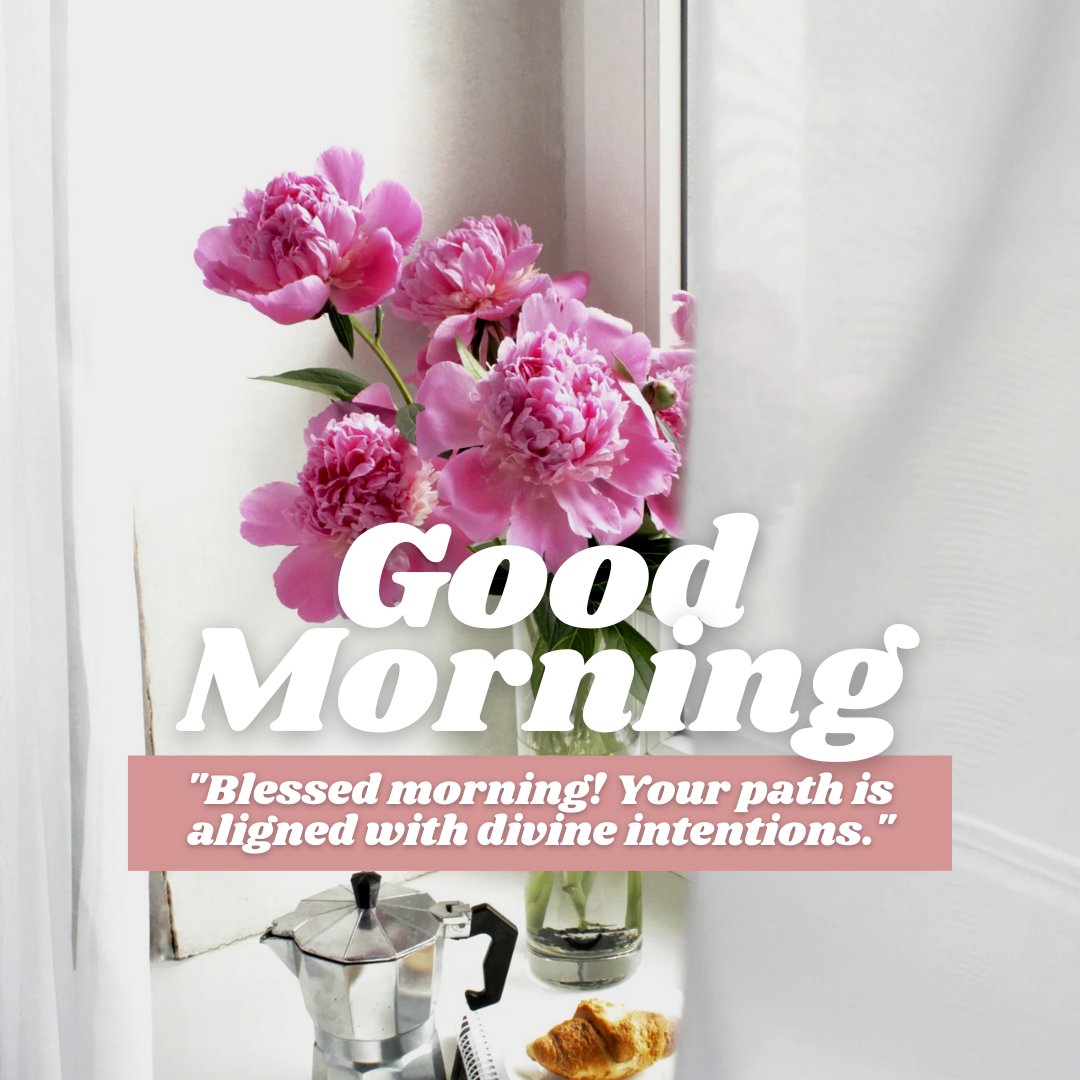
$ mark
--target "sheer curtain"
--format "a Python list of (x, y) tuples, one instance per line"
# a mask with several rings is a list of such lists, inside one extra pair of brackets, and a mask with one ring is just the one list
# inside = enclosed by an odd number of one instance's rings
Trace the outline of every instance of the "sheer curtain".
[[(889, 6), (852, 0), (703, 0), (695, 6), (691, 80), (695, 283), (701, 298), (692, 461), (711, 463), (691, 477), (697, 530), (723, 509), (757, 512), (763, 529), (744, 595), (746, 616), (721, 639), (749, 649), (792, 647), (809, 670), (837, 648), (871, 645), (891, 621), (908, 622), (922, 633), (898, 697), (886, 707), (898, 730), (894, 751), (954, 755), (954, 871), (948, 874), (702, 875), (696, 880), (682, 1077), (924, 1080), (1075, 1075), (1080, 1054), (1075, 1008), (1080, 946), (1080, 813), (1078, 699), (1080, 692), (1080, 487), (1075, 474), (1080, 448), (1080, 7), (1065, 0), (914, 0)], [(775, 735), (742, 748), (780, 753)], [(705, 748), (730, 753), (730, 739)]]
[(142, 751), (140, 659), (132, 566), (131, 504), (115, 442), (120, 428), (107, 392), (108, 372), (88, 370), (78, 326), (71, 321), (65, 188), (65, 11), (62, 3), (4, 0), (0, 12), (5, 78), (0, 84), (0, 252), (0, 293), (6, 340), (0, 355), (0, 430), (3, 440), (0, 562), (4, 615), (0, 625), (0, 1076), (7, 1080), (146, 1080), (151, 1075), (146, 875), (126, 872), (126, 754)]

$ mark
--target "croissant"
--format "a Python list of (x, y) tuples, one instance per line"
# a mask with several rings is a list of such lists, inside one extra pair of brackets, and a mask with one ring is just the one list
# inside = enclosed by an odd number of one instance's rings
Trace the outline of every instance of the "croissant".
[(588, 999), (581, 1001), (572, 1018), (557, 1025), (548, 1033), (528, 1044), (526, 1051), (529, 1057), (553, 1073), (568, 1080), (617, 1080), (637, 1074), (673, 1052), (677, 1023), (660, 1013), (644, 1011), (626, 1011), (610, 1002)]

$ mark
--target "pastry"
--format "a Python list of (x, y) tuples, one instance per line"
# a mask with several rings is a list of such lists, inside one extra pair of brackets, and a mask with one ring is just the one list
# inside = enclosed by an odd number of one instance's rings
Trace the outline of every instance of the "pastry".
[(548, 1033), (528, 1044), (526, 1051), (529, 1057), (553, 1073), (568, 1080), (617, 1080), (635, 1075), (673, 1052), (677, 1023), (660, 1013), (637, 1010), (629, 1011), (613, 1003), (594, 999), (582, 1000), (572, 1018), (557, 1025)]

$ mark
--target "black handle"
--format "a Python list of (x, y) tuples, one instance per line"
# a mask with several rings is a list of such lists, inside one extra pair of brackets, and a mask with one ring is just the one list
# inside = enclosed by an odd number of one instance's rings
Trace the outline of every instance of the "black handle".
[(356, 905), (360, 910), (369, 910), (376, 906), (381, 882), (381, 875), (376, 872), (359, 872), (351, 875), (351, 884)]
[(487, 934), (491, 940), (483, 961), (484, 987), (483, 991), (467, 990), (464, 995), (469, 1008), (474, 1011), (496, 1003), (501, 999), (518, 934), (517, 927), (489, 904), (483, 903), (472, 908), (469, 938)]

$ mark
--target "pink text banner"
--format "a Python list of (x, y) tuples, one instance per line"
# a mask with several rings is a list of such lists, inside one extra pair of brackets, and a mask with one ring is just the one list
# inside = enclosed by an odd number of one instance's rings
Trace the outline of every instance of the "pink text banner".
[(890, 756), (849, 764), (827, 764), (794, 757), (665, 755), (652, 757), (202, 756), (133, 757), (129, 759), (129, 867), (134, 870), (350, 870), (373, 866), (383, 870), (495, 869), (790, 870), (951, 870), (951, 757)]

